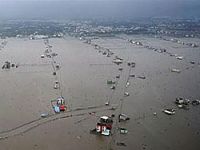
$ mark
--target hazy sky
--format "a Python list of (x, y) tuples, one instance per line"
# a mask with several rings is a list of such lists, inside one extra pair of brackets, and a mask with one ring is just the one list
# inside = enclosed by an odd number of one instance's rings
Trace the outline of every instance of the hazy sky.
[(149, 17), (160, 17), (164, 16), (179, 17), (200, 17), (200, 0), (0, 0), (0, 18), (7, 19), (5, 18), (14, 19), (33, 19), (31, 18), (40, 19), (46, 18), (49, 19), (68, 19), (89, 18), (111, 18), (124, 19), (128, 18)]

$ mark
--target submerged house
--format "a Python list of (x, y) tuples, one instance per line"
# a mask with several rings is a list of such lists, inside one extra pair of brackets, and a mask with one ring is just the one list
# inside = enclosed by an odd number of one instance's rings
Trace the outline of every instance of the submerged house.
[(111, 133), (112, 126), (113, 122), (112, 118), (111, 118), (107, 116), (102, 116), (99, 121), (96, 125), (96, 127), (93, 131), (92, 129), (92, 132), (107, 136), (109, 136)]

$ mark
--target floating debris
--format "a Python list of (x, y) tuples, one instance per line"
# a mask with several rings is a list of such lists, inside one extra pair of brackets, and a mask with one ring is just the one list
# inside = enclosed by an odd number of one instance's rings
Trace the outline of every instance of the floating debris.
[(45, 55), (41, 55), (41, 58), (45, 58)]

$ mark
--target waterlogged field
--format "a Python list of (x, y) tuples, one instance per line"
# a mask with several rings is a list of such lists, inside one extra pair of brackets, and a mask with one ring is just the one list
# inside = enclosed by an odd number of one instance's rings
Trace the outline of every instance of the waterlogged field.
[[(53, 58), (41, 58), (41, 56), (47, 48), (44, 40), (34, 40), (10, 38), (5, 40), (7, 43), (0, 49), (0, 63), (2, 67), (6, 60), (18, 66), (7, 69), (1, 69), (0, 73), (1, 95), (0, 104), (0, 148), (6, 150), (13, 150), (17, 149), (24, 150), (36, 150), (87, 149), (124, 149), (181, 150), (198, 150), (200, 146), (200, 106), (189, 105), (189, 110), (179, 109), (174, 102), (177, 97), (187, 98), (191, 100), (200, 99), (200, 47), (194, 48), (187, 45), (182, 45), (174, 42), (146, 36), (130, 36), (122, 35), (118, 37), (108, 37), (93, 39), (89, 44), (82, 40), (71, 37), (66, 37), (62, 39), (49, 39), (49, 44), (53, 47), (50, 49), (58, 55)], [(111, 116), (113, 114), (115, 115), (112, 133), (109, 137), (90, 134), (90, 130), (95, 128), (97, 122), (100, 116), (105, 115)], [(51, 105), (51, 101), (62, 95), (66, 100), (67, 108), (67, 112), (55, 115)], [(121, 123), (117, 122), (119, 113), (124, 113), (131, 117), (129, 121)], [(176, 112), (175, 115), (167, 115), (161, 111), (167, 108), (174, 108)], [(194, 42), (200, 45), (200, 39), (179, 39), (185, 42)], [(123, 59), (122, 64), (118, 65), (112, 62), (116, 56)], [(59, 64), (60, 68), (57, 72), (56, 76), (52, 74), (55, 70), (52, 63)], [(108, 79), (116, 82), (114, 91), (107, 83)], [(127, 129), (128, 133), (124, 135), (119, 132), (118, 127), (123, 127)], [(60, 81), (60, 89), (54, 89), (54, 81)], [(143, 45), (139, 45), (128, 42), (132, 39), (134, 41), (140, 41)], [(50, 117), (44, 118), (39, 117), (43, 113), (48, 113)], [(135, 67), (128, 66), (127, 62), (135, 62)], [(170, 71), (174, 68), (179, 69), (180, 73)], [(182, 60), (176, 59), (177, 56), (183, 56)], [(105, 102), (109, 102), (110, 106), (105, 106)], [(161, 53), (160, 49), (167, 49)], [(128, 92), (129, 96), (123, 94)], [(113, 54), (108, 56), (108, 52)], [(115, 77), (120, 75), (120, 79)], [(95, 44), (99, 46), (95, 48)], [(191, 61), (195, 62), (193, 65)], [(123, 143), (122, 145), (116, 143)]]

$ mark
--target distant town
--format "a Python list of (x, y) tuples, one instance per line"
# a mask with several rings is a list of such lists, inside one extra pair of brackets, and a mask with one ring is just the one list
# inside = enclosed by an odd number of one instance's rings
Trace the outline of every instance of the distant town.
[(0, 38), (13, 37), (22, 38), (27, 37), (31, 39), (59, 38), (67, 34), (73, 36), (80, 37), (91, 36), (114, 36), (118, 34), (140, 34), (158, 36), (164, 36), (192, 38), (200, 38), (200, 20), (180, 19), (158, 18), (152, 18), (150, 19), (138, 19), (138, 21), (114, 21), (86, 20), (79, 20), (57, 21), (52, 21), (30, 20), (25, 21), (19, 20), (11, 20), (0, 22)]

